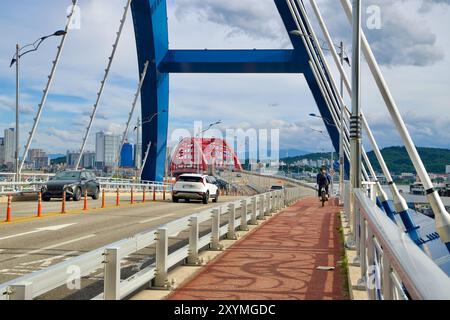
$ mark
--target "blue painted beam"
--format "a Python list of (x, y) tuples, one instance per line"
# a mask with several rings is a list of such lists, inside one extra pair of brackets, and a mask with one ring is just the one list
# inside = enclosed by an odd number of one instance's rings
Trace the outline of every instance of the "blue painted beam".
[[(169, 101), (169, 74), (159, 72), (157, 67), (167, 54), (169, 45), (168, 38), (167, 9), (167, 4), (165, 0), (132, 0), (131, 5), (135, 34), (138, 59), (140, 73), (142, 73), (146, 60), (150, 62), (146, 77), (141, 92), (141, 110), (143, 122), (142, 139), (142, 159), (143, 159), (149, 143), (151, 146), (147, 161), (143, 169), (142, 179), (152, 181), (163, 181), (165, 173), (166, 153), (167, 148)], [(151, 122), (145, 120), (150, 120), (154, 114), (158, 114)]]
[(258, 50), (169, 50), (166, 56), (160, 64), (158, 68), (160, 72), (167, 73), (296, 73), (301, 74), (304, 69), (304, 61), (292, 50)]

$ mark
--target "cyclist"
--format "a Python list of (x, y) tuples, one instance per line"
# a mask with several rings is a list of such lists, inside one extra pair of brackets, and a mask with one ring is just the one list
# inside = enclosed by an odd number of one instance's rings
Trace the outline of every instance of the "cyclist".
[(322, 166), (319, 173), (317, 174), (317, 178), (318, 192), (319, 200), (321, 200), (321, 190), (323, 186), (326, 192), (327, 198), (329, 198), (329, 186), (331, 183), (332, 179), (330, 175), (328, 174), (327, 169), (325, 166)]

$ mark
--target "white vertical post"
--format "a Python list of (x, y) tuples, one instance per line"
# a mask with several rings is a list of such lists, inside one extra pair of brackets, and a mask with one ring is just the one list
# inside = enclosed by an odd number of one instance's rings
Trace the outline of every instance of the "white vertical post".
[(382, 256), (382, 289), (383, 299), (386, 300), (392, 300), (393, 298), (393, 285), (391, 275), (391, 265), (388, 257), (386, 253), (384, 252)]
[(243, 231), (249, 231), (247, 223), (248, 219), (248, 214), (247, 201), (245, 198), (241, 203), (242, 208), (241, 213), (241, 219), (240, 230)]
[(197, 215), (190, 218), (189, 243), (188, 264), (197, 264), (198, 260), (198, 255), (199, 247), (198, 249), (199, 235), (199, 224)]
[(24, 282), (26, 283), (14, 284), (16, 285), (11, 285), (10, 288), (12, 292), (9, 296), (10, 301), (11, 300), (31, 300), (33, 299), (32, 292), (32, 283), (28, 282)]
[(214, 250), (220, 250), (220, 219), (221, 211), (220, 206), (218, 209), (214, 209), (212, 213), (212, 236), (211, 249)]
[[(374, 235), (372, 231), (368, 226), (367, 228), (367, 259), (368, 271), (375, 273), (377, 272), (375, 266), (375, 254)], [(368, 285), (374, 287), (369, 287), (367, 288), (369, 293), (369, 300), (375, 300), (376, 298), (377, 282), (377, 278), (375, 274), (367, 274), (369, 280), (370, 278), (373, 283), (367, 281)]]
[(236, 215), (236, 211), (235, 204), (233, 203), (231, 204), (230, 204), (228, 208), (229, 212), (229, 219), (228, 228), (227, 239), (235, 240), (236, 239), (236, 235), (235, 231), (236, 227), (235, 225)]
[(254, 197), (251, 200), (251, 219), (250, 224), (252, 225), (256, 225), (258, 224), (257, 217), (257, 199), (258, 198)]
[(358, 214), (360, 218), (360, 225), (359, 248), (359, 259), (360, 265), (359, 263), (361, 273), (361, 277), (358, 282), (358, 287), (362, 289), (362, 288), (366, 288), (367, 261), (366, 250), (366, 221), (359, 210), (358, 209)]
[(156, 254), (156, 274), (154, 282), (156, 287), (164, 287), (166, 284), (168, 274), (167, 273), (168, 269), (167, 265), (168, 249), (168, 232), (167, 228), (161, 228), (157, 231)]
[(265, 198), (266, 203), (265, 212), (265, 216), (271, 216), (271, 195), (272, 194), (268, 193)]
[(265, 199), (264, 195), (261, 195), (259, 198), (259, 204), (260, 202), (259, 208), (259, 212), (258, 219), (260, 220), (264, 220), (265, 218)]
[(105, 250), (104, 273), (104, 300), (120, 300), (120, 261), (119, 248), (108, 248)]

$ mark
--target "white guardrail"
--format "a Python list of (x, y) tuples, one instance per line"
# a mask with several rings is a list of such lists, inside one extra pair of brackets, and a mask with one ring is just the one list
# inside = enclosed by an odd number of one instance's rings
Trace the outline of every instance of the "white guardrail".
[[(138, 183), (132, 182), (132, 180), (119, 179), (103, 178), (98, 178), (101, 187), (107, 191), (114, 191), (118, 189), (122, 191), (128, 191), (134, 188), (134, 191), (151, 190), (155, 189), (156, 192), (162, 192), (165, 188), (165, 191), (170, 192), (171, 190), (172, 184), (168, 183), (157, 182), (151, 181), (142, 181)], [(25, 193), (35, 193), (41, 190), (42, 185), (46, 183), (45, 181), (37, 182), (39, 181), (32, 181), (28, 182), (0, 182), (0, 195), (19, 195)]]
[[(0, 300), (17, 300), (32, 299), (73, 281), (70, 277), (70, 270), (78, 269), (80, 278), (88, 275), (98, 270), (103, 269), (104, 286), (103, 293), (93, 299), (117, 300), (125, 298), (145, 285), (150, 286), (153, 279), (155, 287), (165, 287), (168, 281), (167, 275), (170, 268), (187, 259), (187, 263), (198, 263), (198, 255), (200, 250), (208, 246), (213, 249), (221, 249), (220, 238), (226, 235), (230, 238), (234, 238), (237, 227), (246, 231), (248, 224), (257, 224), (257, 220), (292, 204), (303, 196), (302, 188), (290, 188), (285, 190), (265, 193), (234, 202), (230, 202), (195, 214), (178, 219), (161, 226), (70, 259), (50, 267), (10, 281), (0, 285)], [(152, 245), (156, 246), (155, 262), (149, 266), (124, 280), (120, 280), (121, 261), (128, 256)], [(173, 252), (169, 253), (169, 238), (178, 236), (183, 231), (189, 231), (189, 237), (188, 244)], [(208, 223), (210, 230), (208, 234), (201, 236), (199, 225), (203, 223)], [(221, 224), (223, 216), (227, 218), (226, 224)], [(238, 209), (240, 213), (240, 218), (236, 218)]]
[(351, 216), (350, 207), (350, 186), (346, 183), (344, 199), (345, 210), (353, 230), (357, 230), (354, 234), (357, 255), (361, 272), (359, 283), (365, 285), (370, 300), (445, 300), (450, 299), (450, 279), (426, 253), (421, 250), (410, 238), (406, 233), (387, 217), (385, 213), (376, 205), (373, 192), (370, 199), (364, 190), (354, 190), (353, 194), (356, 199), (355, 217)]

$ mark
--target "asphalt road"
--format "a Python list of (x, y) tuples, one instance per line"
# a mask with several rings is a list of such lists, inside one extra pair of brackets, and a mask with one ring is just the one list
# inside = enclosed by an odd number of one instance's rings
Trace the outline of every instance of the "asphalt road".
[[(28, 221), (0, 225), (0, 284), (26, 274), (36, 271), (83, 253), (131, 236), (181, 217), (230, 201), (237, 200), (241, 197), (221, 197), (219, 204), (212, 203), (205, 205), (199, 202), (183, 203), (173, 203), (169, 201), (159, 201), (133, 205), (125, 204), (121, 207), (114, 207), (98, 210), (92, 210), (85, 213), (61, 214)], [(138, 256), (130, 257), (130, 261), (124, 261), (125, 266), (129, 263), (131, 269), (145, 262), (145, 252)], [(47, 295), (49, 299), (57, 299), (71, 297), (71, 292)], [(50, 209), (60, 207), (60, 201), (48, 203)], [(33, 204), (21, 203), (24, 208)], [(97, 276), (93, 275), (91, 281), (95, 282)], [(72, 297), (75, 298), (92, 298), (89, 295), (85, 297)]]

